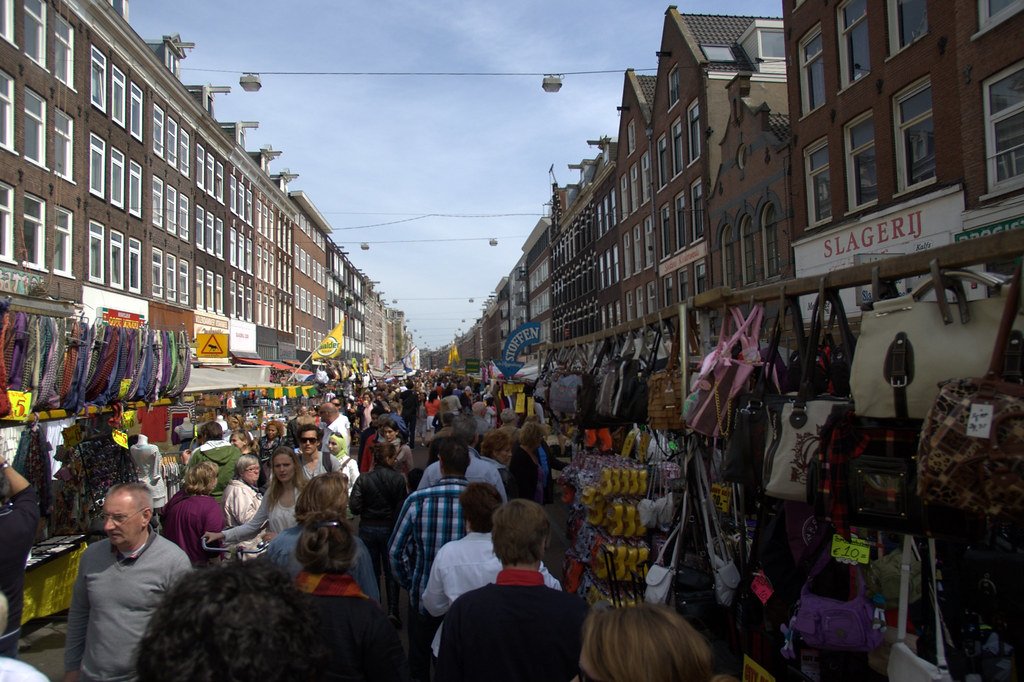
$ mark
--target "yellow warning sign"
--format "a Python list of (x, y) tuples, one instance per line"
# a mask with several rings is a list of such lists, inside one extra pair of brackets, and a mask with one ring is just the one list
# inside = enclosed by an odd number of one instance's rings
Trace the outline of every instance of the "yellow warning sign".
[(228, 354), (228, 338), (227, 334), (208, 333), (210, 334), (197, 334), (196, 341), (196, 353), (198, 358), (227, 358)]

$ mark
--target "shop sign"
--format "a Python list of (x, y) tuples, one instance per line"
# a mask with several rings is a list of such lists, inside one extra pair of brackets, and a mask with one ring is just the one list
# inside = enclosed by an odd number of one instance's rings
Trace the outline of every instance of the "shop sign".
[(524, 363), (518, 362), (517, 358), (522, 350), (539, 342), (540, 341), (541, 325), (535, 322), (530, 322), (521, 325), (511, 332), (505, 342), (500, 361), (496, 361), (495, 364), (505, 377), (510, 378), (523, 367)]
[(45, 277), (39, 274), (29, 273), (4, 267), (0, 267), (0, 290), (10, 293), (25, 295), (29, 295), (30, 291), (36, 287), (41, 286), (45, 283)]
[(465, 370), (467, 374), (478, 374), (480, 371), (480, 358), (466, 358), (465, 363)]
[(229, 329), (228, 320), (225, 318), (214, 317), (207, 315), (196, 313), (194, 317), (194, 323), (197, 329), (211, 329), (222, 330), (226, 333)]
[(102, 321), (111, 326), (129, 329), (139, 329), (145, 324), (146, 320), (145, 315), (138, 314), (107, 308), (100, 308), (99, 311), (101, 313)]
[(236, 352), (257, 353), (257, 333), (255, 324), (236, 320), (231, 320), (229, 325), (230, 333), (230, 351)]
[(682, 267), (703, 258), (707, 255), (707, 241), (702, 241), (696, 245), (686, 249), (680, 253), (665, 261), (659, 264), (658, 269), (659, 276), (663, 276), (674, 273)]
[(968, 230), (955, 234), (954, 239), (955, 242), (960, 242), (1009, 231), (1015, 229), (1024, 228), (1024, 215)]

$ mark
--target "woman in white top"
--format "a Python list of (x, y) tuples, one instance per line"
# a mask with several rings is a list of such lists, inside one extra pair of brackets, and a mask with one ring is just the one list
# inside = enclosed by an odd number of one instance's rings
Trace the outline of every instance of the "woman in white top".
[(340, 471), (347, 477), (349, 495), (351, 495), (356, 480), (359, 476), (359, 471), (358, 464), (349, 452), (345, 451), (345, 439), (340, 434), (334, 434), (329, 437), (328, 444), (328, 451), (341, 464)]
[(255, 515), (245, 523), (220, 533), (205, 533), (208, 543), (222, 539), (229, 543), (235, 543), (252, 538), (258, 534), (265, 522), (269, 528), (262, 538), (268, 541), (285, 529), (296, 525), (294, 513), (295, 500), (308, 481), (293, 449), (286, 447), (280, 447), (275, 450), (271, 460), (273, 474), (265, 494)]
[(235, 478), (225, 487), (222, 499), (226, 528), (236, 527), (244, 524), (256, 515), (261, 504), (262, 496), (256, 486), (260, 473), (260, 467), (258, 457), (250, 454), (244, 454), (237, 460)]

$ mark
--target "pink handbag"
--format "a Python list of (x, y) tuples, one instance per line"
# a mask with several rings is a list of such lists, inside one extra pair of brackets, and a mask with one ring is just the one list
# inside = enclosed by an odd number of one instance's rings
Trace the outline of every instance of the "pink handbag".
[[(729, 434), (731, 422), (732, 401), (740, 393), (746, 390), (749, 379), (755, 367), (761, 364), (759, 341), (764, 312), (763, 305), (754, 305), (746, 318), (738, 308), (732, 308), (723, 321), (717, 345), (703, 360), (701, 367), (690, 388), (691, 392), (684, 403), (683, 416), (686, 425), (698, 433), (710, 437)], [(739, 345), (739, 353), (734, 358), (734, 348)]]

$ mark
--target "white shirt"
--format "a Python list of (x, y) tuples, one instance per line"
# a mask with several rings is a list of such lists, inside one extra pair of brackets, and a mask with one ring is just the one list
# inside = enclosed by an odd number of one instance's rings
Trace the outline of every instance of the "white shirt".
[(348, 418), (343, 414), (339, 414), (339, 417), (330, 424), (326, 426), (326, 429), (323, 435), (322, 451), (327, 453), (327, 442), (331, 434), (336, 434), (342, 437), (346, 445), (351, 443), (350, 430), (350, 424)]
[[(432, 564), (428, 582), (421, 599), (422, 606), (433, 616), (443, 616), (458, 597), (465, 593), (496, 582), (497, 575), (502, 569), (501, 561), (494, 554), (491, 533), (470, 532), (460, 540), (448, 542), (440, 548)], [(561, 583), (551, 575), (542, 562), (540, 569), (547, 587), (561, 591)], [(432, 644), (435, 656), (439, 649), (441, 631), (439, 627)]]

